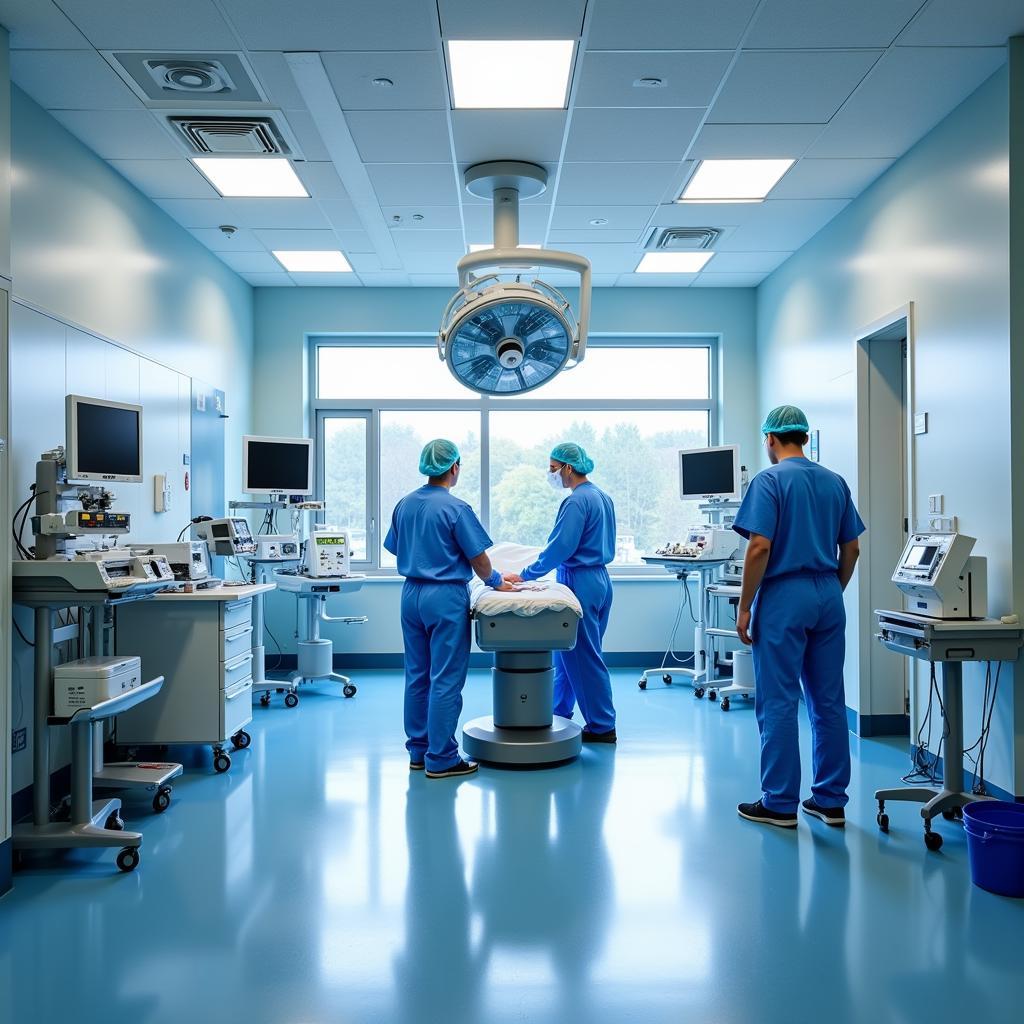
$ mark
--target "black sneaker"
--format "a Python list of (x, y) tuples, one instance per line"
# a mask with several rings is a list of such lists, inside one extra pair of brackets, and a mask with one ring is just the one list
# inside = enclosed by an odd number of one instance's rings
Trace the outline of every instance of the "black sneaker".
[(736, 809), (741, 817), (756, 822), (784, 828), (796, 828), (798, 821), (796, 812), (787, 814), (770, 810), (763, 805), (762, 800), (752, 803), (740, 803)]
[(805, 813), (816, 817), (823, 821), (829, 826), (841, 828), (845, 826), (845, 808), (839, 807), (826, 808), (816, 804), (812, 799), (806, 799), (801, 803)]
[(425, 763), (421, 761), (421, 762), (410, 761), (409, 766), (410, 771), (423, 771), (425, 768)]
[(477, 764), (473, 762), (467, 762), (460, 759), (455, 764), (448, 768), (440, 771), (425, 770), (426, 777), (434, 779), (466, 776), (477, 772), (478, 768)]
[(605, 732), (597, 733), (584, 728), (582, 731), (582, 742), (587, 743), (598, 743), (615, 744), (617, 741), (616, 731), (613, 729)]

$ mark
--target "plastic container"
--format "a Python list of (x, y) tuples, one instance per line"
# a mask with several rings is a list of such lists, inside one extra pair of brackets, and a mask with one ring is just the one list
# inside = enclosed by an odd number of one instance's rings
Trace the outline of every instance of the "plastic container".
[(1016, 898), (1024, 898), (1024, 804), (996, 801), (979, 801), (965, 805), (963, 812), (971, 873), (974, 884), (993, 893)]

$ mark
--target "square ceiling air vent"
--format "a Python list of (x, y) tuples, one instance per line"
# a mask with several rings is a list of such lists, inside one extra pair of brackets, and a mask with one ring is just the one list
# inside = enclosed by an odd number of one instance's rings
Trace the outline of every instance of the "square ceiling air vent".
[(242, 55), (228, 52), (206, 53), (170, 53), (131, 51), (107, 52), (103, 54), (143, 100), (153, 103), (181, 103), (186, 100), (201, 104), (262, 103), (266, 100)]
[(710, 248), (722, 233), (720, 229), (708, 227), (689, 227), (673, 228), (655, 228), (647, 240), (644, 249), (653, 250), (678, 251), (692, 251)]
[(184, 140), (191, 151), (196, 154), (241, 155), (292, 155), (292, 151), (274, 120), (269, 117), (194, 116), (170, 116), (167, 122)]

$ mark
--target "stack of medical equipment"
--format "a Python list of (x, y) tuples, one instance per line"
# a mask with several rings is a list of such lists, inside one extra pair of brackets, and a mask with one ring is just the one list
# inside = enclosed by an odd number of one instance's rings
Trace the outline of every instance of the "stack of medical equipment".
[(168, 561), (176, 582), (183, 585), (190, 585), (197, 589), (213, 588), (220, 585), (223, 581), (212, 575), (207, 542), (198, 540), (171, 543), (161, 543), (145, 545), (131, 544), (131, 551), (138, 556), (153, 555), (163, 557)]

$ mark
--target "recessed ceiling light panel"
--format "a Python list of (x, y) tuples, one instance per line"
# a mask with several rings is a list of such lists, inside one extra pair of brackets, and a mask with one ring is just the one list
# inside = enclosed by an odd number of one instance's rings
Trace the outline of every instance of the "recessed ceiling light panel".
[(351, 273), (352, 269), (344, 254), (338, 250), (273, 250), (273, 255), (287, 271), (295, 273), (318, 272)]
[(456, 109), (564, 109), (567, 104), (569, 83), (576, 43), (572, 40), (451, 40), (447, 43), (453, 104)]
[(285, 158), (253, 157), (193, 157), (193, 163), (210, 182), (222, 197), (257, 197), (308, 198), (309, 194), (295, 173), (289, 160)]
[(672, 274), (695, 273), (700, 271), (704, 267), (714, 254), (709, 252), (654, 252), (645, 254), (636, 268), (636, 273), (653, 273)]
[(687, 184), (680, 198), (681, 202), (758, 202), (763, 200), (795, 162), (791, 159), (751, 159), (717, 160), (703, 160)]

